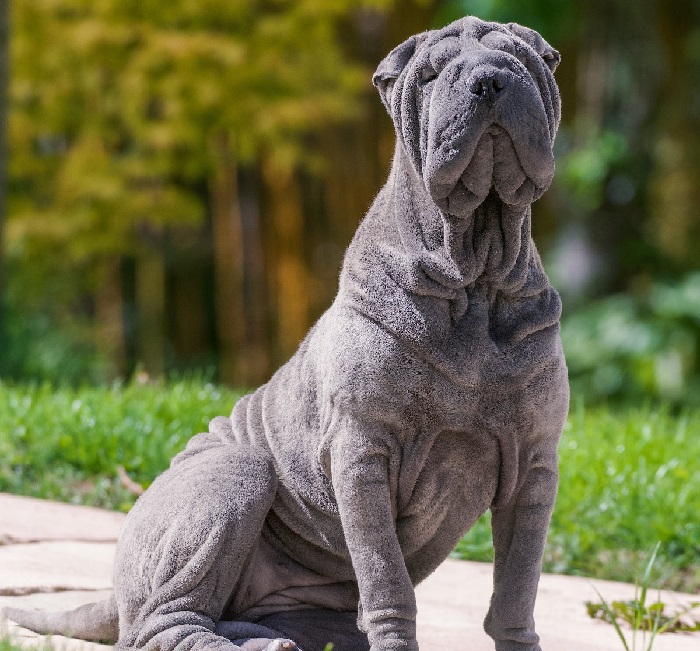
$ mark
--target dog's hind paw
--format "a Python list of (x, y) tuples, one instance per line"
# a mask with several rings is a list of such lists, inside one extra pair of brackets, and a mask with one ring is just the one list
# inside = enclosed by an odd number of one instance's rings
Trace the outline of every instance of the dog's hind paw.
[(297, 649), (296, 645), (292, 640), (286, 639), (253, 638), (245, 640), (235, 640), (234, 644), (239, 647), (244, 651), (293, 651)]
[(267, 646), (265, 651), (293, 651), (297, 648), (295, 643), (291, 640), (278, 639), (274, 640)]

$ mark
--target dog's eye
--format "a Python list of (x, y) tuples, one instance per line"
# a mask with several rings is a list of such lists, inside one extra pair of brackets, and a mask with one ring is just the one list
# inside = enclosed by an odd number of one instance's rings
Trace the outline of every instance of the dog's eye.
[(430, 82), (434, 80), (438, 75), (434, 68), (430, 65), (426, 65), (421, 69), (420, 74), (420, 81), (425, 84)]

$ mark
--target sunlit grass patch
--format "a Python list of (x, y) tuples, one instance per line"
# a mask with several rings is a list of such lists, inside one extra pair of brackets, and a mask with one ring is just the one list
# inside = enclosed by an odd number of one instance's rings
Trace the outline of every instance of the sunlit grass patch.
[[(602, 620), (612, 624), (625, 651), (634, 651), (638, 648), (637, 643), (641, 638), (641, 651), (652, 651), (657, 635), (667, 632), (692, 632), (700, 630), (700, 622), (689, 616), (692, 611), (700, 606), (700, 602), (692, 602), (671, 613), (667, 613), (667, 605), (661, 600), (660, 591), (657, 600), (653, 602), (648, 598), (651, 586), (651, 576), (661, 544), (657, 543), (647, 563), (644, 573), (640, 579), (635, 580), (635, 594), (633, 600), (608, 602), (596, 588), (596, 591), (601, 601), (599, 603), (585, 602), (590, 617)], [(622, 629), (622, 624), (626, 624), (631, 629), (631, 649), (629, 639)]]
[[(12, 636), (6, 629), (5, 623), (0, 616), (0, 651), (26, 651), (27, 647), (22, 645), (12, 637)], [(33, 646), (34, 651), (55, 651), (55, 648), (51, 641), (51, 638), (46, 638)]]
[[(655, 580), (670, 588), (696, 591), (700, 589), (700, 475), (700, 409), (674, 415), (667, 410), (648, 407), (609, 409), (605, 407), (585, 408), (580, 405), (572, 407), (560, 447), (560, 487), (545, 554), (544, 569), (548, 571), (630, 581), (639, 575), (649, 550), (660, 540), (661, 546), (655, 565)], [(492, 556), (488, 520), (485, 516), (457, 548), (460, 557), (488, 561)]]
[(0, 491), (126, 510), (136, 498), (120, 484), (117, 471), (122, 465), (134, 481), (147, 485), (168, 466), (170, 460), (194, 434), (206, 430), (208, 422), (213, 416), (230, 413), (239, 393), (198, 380), (182, 380), (166, 385), (134, 383), (110, 388), (55, 388), (49, 385), (0, 385)]

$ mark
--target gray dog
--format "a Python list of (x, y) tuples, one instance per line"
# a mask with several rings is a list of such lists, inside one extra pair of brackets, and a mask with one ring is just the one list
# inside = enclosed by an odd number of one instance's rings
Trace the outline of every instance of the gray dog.
[(494, 590), (484, 626), (500, 651), (540, 650), (533, 614), (544, 544), (557, 487), (557, 447), (568, 406), (567, 374), (559, 335), (560, 299), (549, 283), (531, 237), (531, 204), (547, 189), (554, 172), (552, 146), (560, 115), (559, 95), (552, 73), (560, 57), (536, 32), (518, 25), (489, 23), (470, 17), (408, 39), (382, 60), (373, 80), (394, 123), (398, 140), (390, 176), (361, 224), (345, 256), (338, 295), (293, 356), (268, 383), (237, 403), (230, 418), (213, 419), (209, 432), (195, 436), (128, 514), (117, 548), (113, 598), (65, 614), (7, 612), (12, 619), (40, 632), (62, 632), (89, 639), (118, 639), (117, 648), (167, 651), (321, 649), (330, 640), (338, 651), (412, 651), (417, 649), (415, 586), (433, 572), (482, 513), (491, 508), (495, 552)]

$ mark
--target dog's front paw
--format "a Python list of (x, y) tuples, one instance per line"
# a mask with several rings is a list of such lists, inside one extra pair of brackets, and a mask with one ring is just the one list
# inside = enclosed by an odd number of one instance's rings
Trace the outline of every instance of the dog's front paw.
[(370, 651), (418, 651), (418, 644), (416, 640), (409, 641), (407, 640), (386, 640), (379, 644), (371, 646)]
[(542, 651), (540, 645), (536, 643), (524, 643), (510, 640), (496, 641), (496, 651)]

